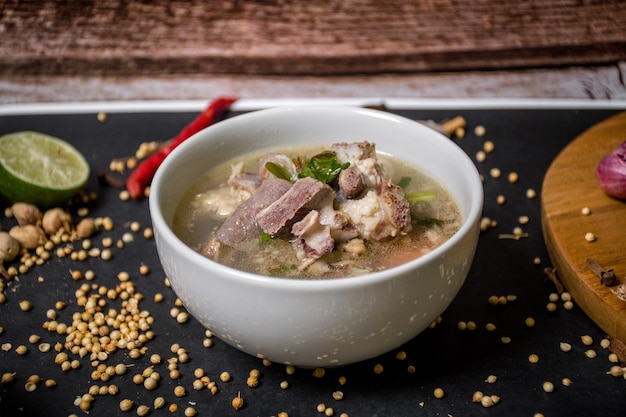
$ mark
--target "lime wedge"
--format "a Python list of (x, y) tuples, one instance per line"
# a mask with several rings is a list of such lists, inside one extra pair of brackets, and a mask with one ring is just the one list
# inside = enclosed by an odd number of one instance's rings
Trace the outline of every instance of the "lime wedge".
[(21, 131), (0, 136), (0, 193), (13, 202), (26, 202), (34, 204), (41, 208), (47, 208), (63, 204), (73, 197), (87, 182), (90, 172), (89, 164), (81, 153), (75, 148), (64, 140), (38, 132), (30, 131)]

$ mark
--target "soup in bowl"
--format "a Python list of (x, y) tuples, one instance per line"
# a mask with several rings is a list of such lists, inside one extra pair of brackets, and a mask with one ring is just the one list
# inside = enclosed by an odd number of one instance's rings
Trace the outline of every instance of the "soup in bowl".
[[(160, 260), (173, 288), (191, 314), (220, 339), (242, 351), (275, 362), (305, 367), (340, 366), (373, 357), (400, 346), (420, 333), (449, 306), (466, 279), (476, 249), (483, 198), (481, 181), (473, 163), (453, 141), (414, 121), (381, 111), (343, 106), (295, 106), (263, 110), (237, 116), (214, 125), (192, 137), (168, 156), (158, 171), (151, 186), (150, 208)], [(321, 155), (337, 176), (320, 178), (303, 173)], [(261, 203), (251, 204), (257, 192), (275, 181), (283, 187)], [(344, 177), (358, 177), (356, 192)], [(240, 212), (246, 204), (256, 206), (252, 213)], [(252, 180), (241, 185), (238, 179)]]

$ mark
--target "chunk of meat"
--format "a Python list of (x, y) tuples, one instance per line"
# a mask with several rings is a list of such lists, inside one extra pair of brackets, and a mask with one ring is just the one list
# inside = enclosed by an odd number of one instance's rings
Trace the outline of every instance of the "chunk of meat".
[(232, 166), (231, 176), (229, 178), (227, 182), (229, 186), (247, 191), (252, 194), (258, 188), (259, 188), (262, 182), (261, 178), (257, 175), (252, 173), (248, 173), (243, 170), (244, 166), (243, 162), (241, 162)]
[(347, 199), (357, 198), (363, 191), (365, 187), (362, 177), (361, 172), (358, 167), (352, 165), (341, 172), (338, 178), (338, 184), (341, 195)]
[(364, 188), (373, 188), (381, 184), (386, 177), (381, 166), (378, 162), (376, 155), (376, 149), (375, 144), (364, 141), (365, 142), (347, 143), (335, 143), (330, 148), (335, 152), (340, 163), (350, 163), (350, 168), (361, 173), (360, 180), (363, 184)]
[(216, 236), (218, 240), (230, 246), (234, 246), (238, 243), (260, 236), (262, 230), (256, 220), (256, 215), (261, 211), (276, 201), (288, 191), (293, 186), (290, 182), (271, 176), (267, 180), (263, 181), (261, 185), (251, 197), (239, 205), (235, 211), (222, 225), (218, 230)]
[(374, 239), (380, 240), (389, 237), (394, 237), (401, 233), (407, 233), (412, 229), (410, 213), (410, 205), (404, 194), (403, 190), (397, 185), (390, 182), (385, 182), (376, 188), (376, 193), (379, 199), (384, 215), (384, 221), (379, 224), (376, 231), (373, 235)]
[(393, 237), (410, 231), (411, 227), (409, 203), (404, 196), (402, 189), (396, 185), (388, 181), (373, 189), (368, 191), (362, 198), (349, 200), (338, 204), (338, 208), (349, 216), (352, 223), (358, 228), (361, 238), (366, 239), (382, 240), (388, 237)]
[(345, 213), (334, 209), (334, 205), (332, 201), (330, 204), (319, 209), (320, 217), (320, 223), (329, 226), (332, 238), (337, 242), (345, 242), (359, 235), (359, 231), (350, 221), (349, 216)]
[(287, 192), (274, 202), (256, 214), (256, 220), (263, 231), (273, 236), (283, 236), (291, 234), (291, 228), (294, 223), (300, 221), (309, 211), (322, 208), (332, 203), (336, 195), (333, 189), (327, 185), (313, 178), (307, 177), (297, 180)]
[(331, 252), (334, 248), (335, 243), (330, 234), (330, 226), (320, 224), (319, 212), (316, 210), (312, 210), (301, 220), (293, 225), (292, 230), (293, 235), (297, 238), (293, 243), (296, 250), (296, 255), (300, 260), (309, 258), (318, 259), (324, 255)]
[(221, 252), (223, 243), (218, 240), (218, 239), (214, 237), (205, 245), (200, 252), (204, 256), (217, 261), (219, 260), (219, 256)]
[(345, 143), (346, 142), (335, 143), (331, 145), (331, 149), (336, 153), (338, 161), (342, 164), (347, 162), (351, 163), (355, 161), (372, 158), (376, 158), (376, 149), (374, 144), (364, 141), (365, 142)]

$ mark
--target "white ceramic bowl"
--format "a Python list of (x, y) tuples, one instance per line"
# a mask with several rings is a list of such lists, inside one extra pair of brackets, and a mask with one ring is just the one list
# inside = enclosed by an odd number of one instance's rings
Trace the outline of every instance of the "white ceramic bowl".
[[(263, 110), (234, 117), (216, 124), (190, 138), (167, 157), (153, 180), (149, 202), (159, 257), (174, 290), (191, 314), (223, 341), (247, 353), (276, 362), (304, 367), (327, 367), (344, 365), (374, 357), (400, 346), (420, 333), (448, 307), (466, 279), (476, 248), (483, 201), (483, 189), (475, 166), (463, 151), (449, 139), (414, 121), (380, 111), (340, 106), (295, 106)], [(171, 230), (172, 220), (178, 203), (188, 186), (211, 167), (233, 157), (254, 150), (282, 145), (364, 141), (374, 142), (379, 150), (399, 157), (420, 167), (442, 181), (456, 197), (465, 220), (461, 230), (436, 250), (420, 258), (392, 269), (357, 277), (307, 281), (255, 275), (224, 266), (202, 256), (185, 245)]]

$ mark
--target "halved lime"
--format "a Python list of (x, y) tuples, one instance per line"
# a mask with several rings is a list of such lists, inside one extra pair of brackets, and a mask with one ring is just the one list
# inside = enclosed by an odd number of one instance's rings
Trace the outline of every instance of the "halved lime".
[(0, 136), (0, 193), (13, 202), (26, 202), (34, 204), (42, 208), (47, 208), (63, 204), (73, 197), (78, 191), (86, 185), (90, 172), (89, 164), (81, 153), (73, 146), (61, 139), (42, 133), (31, 131), (21, 131)]

